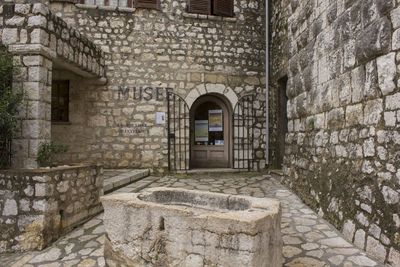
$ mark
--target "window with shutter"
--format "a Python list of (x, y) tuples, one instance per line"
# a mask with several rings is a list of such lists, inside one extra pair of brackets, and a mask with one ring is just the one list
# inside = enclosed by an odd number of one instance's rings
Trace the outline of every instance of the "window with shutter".
[(189, 13), (204, 14), (208, 15), (211, 14), (211, 0), (188, 0), (188, 11)]
[(154, 9), (159, 9), (161, 8), (160, 4), (160, 0), (136, 0), (135, 3), (135, 7), (149, 8)]
[(233, 15), (234, 6), (233, 1), (235, 0), (213, 0), (213, 14), (216, 15), (223, 16), (227, 16), (232, 17)]

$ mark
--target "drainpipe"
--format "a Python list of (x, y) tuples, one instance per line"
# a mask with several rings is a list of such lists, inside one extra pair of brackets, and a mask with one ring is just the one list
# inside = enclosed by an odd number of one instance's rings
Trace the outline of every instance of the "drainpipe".
[(266, 120), (265, 139), (266, 137), (265, 144), (265, 158), (267, 166), (269, 166), (269, 0), (266, 0), (265, 3), (265, 20), (266, 48), (266, 60), (265, 67), (266, 75), (265, 79), (266, 89), (266, 105), (265, 103), (266, 112), (265, 117), (266, 115)]

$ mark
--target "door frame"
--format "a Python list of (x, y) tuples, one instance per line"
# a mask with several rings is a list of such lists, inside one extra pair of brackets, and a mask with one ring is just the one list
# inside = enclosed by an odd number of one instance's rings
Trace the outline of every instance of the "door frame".
[(233, 110), (228, 100), (222, 95), (214, 93), (209, 93), (211, 94), (206, 94), (201, 96), (197, 99), (195, 101), (191, 107), (189, 112), (190, 124), (190, 129), (189, 133), (190, 137), (190, 153), (189, 168), (192, 169), (194, 164), (192, 163), (193, 157), (193, 149), (195, 141), (194, 130), (194, 126), (195, 122), (194, 118), (195, 112), (200, 105), (206, 102), (213, 102), (220, 106), (226, 114), (224, 114), (224, 124), (228, 124), (224, 126), (224, 136), (227, 130), (226, 136), (228, 136), (227, 143), (227, 152), (228, 168), (232, 168), (233, 166), (233, 124), (232, 120), (233, 116)]

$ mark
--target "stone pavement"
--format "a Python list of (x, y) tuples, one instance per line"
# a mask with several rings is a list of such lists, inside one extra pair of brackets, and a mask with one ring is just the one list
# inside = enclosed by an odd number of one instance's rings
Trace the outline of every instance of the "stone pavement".
[[(270, 176), (251, 173), (239, 173), (235, 174), (223, 173), (225, 174), (180, 175), (162, 178), (157, 181), (154, 177), (147, 177), (153, 182), (150, 187), (164, 186), (203, 190), (233, 194), (242, 194), (257, 197), (272, 197), (280, 200), (283, 208), (282, 219), (282, 229), (284, 245), (283, 251), (284, 257), (284, 266), (295, 267), (342, 266), (348, 267), (353, 266), (384, 266), (377, 263), (363, 252), (346, 241), (342, 237), (335, 229), (324, 220), (318, 217), (315, 213), (299, 200), (299, 198)], [(58, 241), (52, 246), (41, 252), (33, 252), (20, 255), (12, 255), (0, 257), (0, 266), (38, 266), (42, 267), (51, 266), (104, 266), (103, 249), (104, 231), (102, 223), (102, 214), (98, 216)], [(136, 188), (132, 185), (130, 190), (124, 187), (124, 191), (136, 191), (142, 187)]]

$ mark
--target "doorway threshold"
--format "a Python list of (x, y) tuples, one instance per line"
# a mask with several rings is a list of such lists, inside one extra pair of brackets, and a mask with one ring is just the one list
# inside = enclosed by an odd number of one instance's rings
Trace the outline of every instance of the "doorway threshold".
[(194, 169), (183, 171), (177, 171), (178, 174), (184, 174), (182, 173), (191, 174), (200, 174), (217, 173), (235, 173), (244, 172), (248, 172), (247, 168), (246, 170), (227, 168), (200, 168), (198, 169)]

